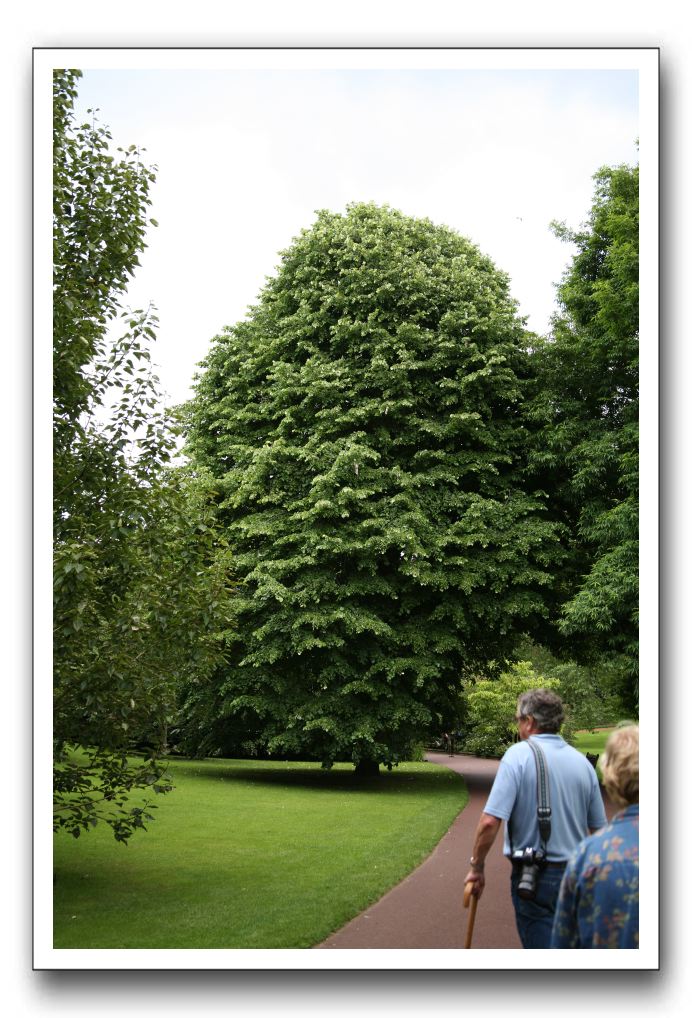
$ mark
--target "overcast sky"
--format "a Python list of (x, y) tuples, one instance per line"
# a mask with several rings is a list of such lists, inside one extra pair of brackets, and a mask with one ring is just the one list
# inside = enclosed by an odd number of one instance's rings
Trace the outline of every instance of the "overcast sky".
[(153, 356), (170, 403), (188, 398), (193, 375), (215, 334), (244, 317), (293, 236), (314, 221), (316, 209), (343, 210), (352, 201), (373, 201), (450, 226), (477, 243), (511, 279), (511, 288), (531, 329), (547, 332), (557, 284), (572, 252), (548, 227), (553, 218), (577, 227), (588, 214), (593, 192), (592, 176), (600, 166), (637, 161), (638, 77), (637, 70), (444, 70), (433, 69), (370, 70), (143, 70), (86, 69), (79, 85), (78, 111), (98, 106), (100, 119), (112, 129), (113, 146), (135, 144), (147, 148), (145, 158), (158, 166), (151, 213), (161, 225), (150, 231), (147, 248), (127, 298), (133, 308), (152, 302), (158, 307), (160, 326)]

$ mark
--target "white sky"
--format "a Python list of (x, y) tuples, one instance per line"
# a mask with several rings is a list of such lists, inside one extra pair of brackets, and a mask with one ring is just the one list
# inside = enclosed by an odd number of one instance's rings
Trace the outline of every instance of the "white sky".
[(113, 146), (135, 144), (146, 147), (145, 159), (158, 165), (151, 214), (161, 225), (150, 230), (147, 249), (127, 297), (132, 307), (155, 303), (161, 322), (154, 354), (163, 386), (173, 404), (188, 398), (193, 375), (214, 334), (243, 318), (294, 236), (314, 221), (316, 209), (343, 210), (350, 201), (372, 200), (452, 227), (478, 244), (510, 276), (512, 289), (530, 328), (545, 333), (554, 304), (554, 288), (571, 256), (571, 247), (553, 237), (548, 224), (554, 218), (578, 227), (591, 205), (594, 172), (602, 165), (638, 161), (638, 71), (622, 69), (537, 70), (392, 69), (197, 69), (88, 69), (80, 81), (78, 110), (95, 107), (113, 135)]

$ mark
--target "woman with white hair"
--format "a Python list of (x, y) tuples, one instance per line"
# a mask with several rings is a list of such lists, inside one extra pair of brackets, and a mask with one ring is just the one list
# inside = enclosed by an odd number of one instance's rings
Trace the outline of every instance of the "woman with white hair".
[(611, 800), (621, 808), (606, 827), (582, 841), (566, 868), (559, 893), (550, 948), (638, 948), (639, 930), (639, 730), (637, 725), (626, 725), (615, 730), (608, 739), (601, 762), (604, 785)]

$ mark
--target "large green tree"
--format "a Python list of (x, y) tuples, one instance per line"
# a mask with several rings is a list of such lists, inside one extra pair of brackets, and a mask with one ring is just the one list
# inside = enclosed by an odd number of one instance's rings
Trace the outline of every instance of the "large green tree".
[(559, 309), (553, 320), (552, 335), (536, 350), (537, 388), (532, 414), (540, 429), (532, 460), (536, 480), (550, 492), (553, 515), (567, 526), (569, 554), (555, 584), (555, 649), (584, 663), (605, 663), (619, 671), (629, 708), (636, 704), (638, 673), (638, 241), (638, 166), (605, 167), (596, 174), (594, 200), (587, 224), (576, 232), (556, 223), (556, 233), (576, 245), (577, 251), (558, 288)]
[(355, 204), (344, 215), (325, 212), (293, 242), (247, 318), (215, 339), (189, 409), (189, 452), (194, 462), (212, 471), (221, 494), (220, 510), (240, 580), (228, 661), (208, 694), (189, 700), (188, 737), (216, 722), (217, 732), (243, 733), (256, 746), (274, 753), (351, 760), (364, 769), (395, 763), (423, 731), (456, 714), (460, 680), (479, 669), (491, 669), (511, 650), (516, 632), (532, 625), (543, 609), (541, 587), (548, 581), (555, 551), (554, 525), (545, 520), (541, 498), (527, 488), (525, 475), (526, 423), (522, 415), (527, 361), (524, 332), (504, 275), (468, 241), (450, 229), (369, 204)]
[[(150, 310), (129, 312), (121, 302), (143, 247), (153, 170), (143, 166), (134, 148), (114, 159), (108, 152), (108, 131), (94, 119), (85, 124), (76, 123), (74, 109), (79, 72), (67, 70), (54, 73), (54, 470), (54, 611), (53, 615), (55, 784), (54, 824), (77, 835), (102, 819), (122, 842), (144, 824), (149, 806), (128, 801), (133, 789), (168, 790), (158, 757), (165, 744), (178, 684), (199, 681), (218, 663), (228, 584), (227, 548), (215, 529), (214, 512), (205, 478), (198, 472), (169, 467), (176, 439), (171, 421), (163, 410), (149, 356), (157, 319)], [(137, 745), (146, 745), (147, 753), (135, 763), (127, 754)]]

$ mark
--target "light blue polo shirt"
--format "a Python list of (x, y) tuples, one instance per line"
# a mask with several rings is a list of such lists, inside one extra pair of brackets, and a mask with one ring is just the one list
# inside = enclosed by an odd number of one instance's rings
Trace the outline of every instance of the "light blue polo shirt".
[[(567, 861), (579, 843), (592, 830), (601, 829), (607, 822), (602, 797), (594, 768), (584, 755), (569, 745), (558, 734), (541, 734), (531, 736), (544, 752), (549, 778), (552, 813), (550, 838), (547, 844), (548, 861)], [(512, 849), (537, 848), (541, 845), (537, 819), (537, 788), (536, 767), (532, 750), (525, 740), (512, 745), (502, 757), (484, 812), (506, 821), (511, 817)], [(510, 856), (510, 845), (506, 822), (503, 854)]]

